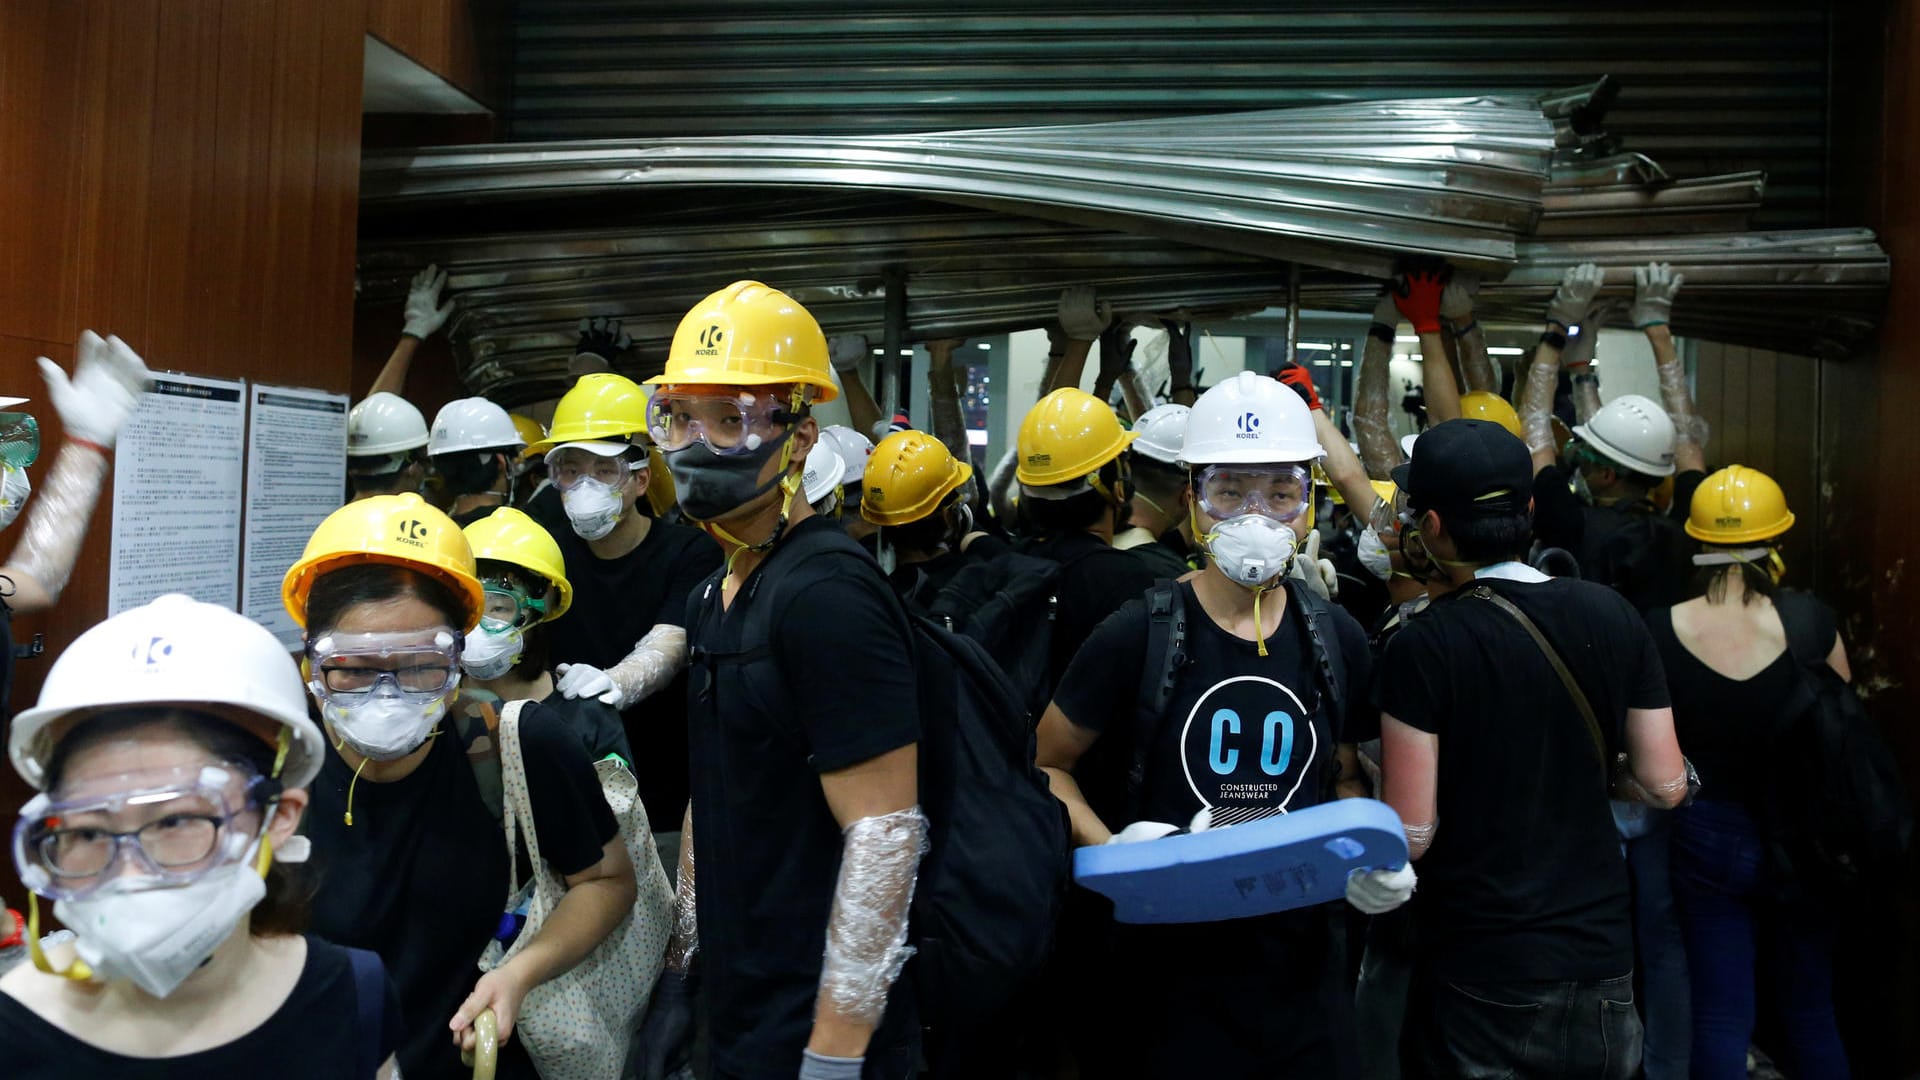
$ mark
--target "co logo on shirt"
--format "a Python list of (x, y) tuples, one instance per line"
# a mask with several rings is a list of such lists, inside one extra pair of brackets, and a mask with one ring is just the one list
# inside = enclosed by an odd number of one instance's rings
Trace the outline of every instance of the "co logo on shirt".
[(1318, 755), (1318, 734), (1310, 715), (1298, 696), (1282, 683), (1260, 676), (1238, 676), (1215, 684), (1194, 703), (1180, 737), (1182, 764), (1190, 790), (1202, 804), (1214, 810), (1214, 826), (1235, 824), (1285, 812)]

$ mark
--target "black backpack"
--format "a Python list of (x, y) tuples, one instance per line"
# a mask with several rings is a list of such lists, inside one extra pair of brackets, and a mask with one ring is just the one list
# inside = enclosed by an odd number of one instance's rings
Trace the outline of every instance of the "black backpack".
[(1773, 738), (1768, 757), (1777, 764), (1764, 813), (1771, 877), (1784, 899), (1826, 901), (1849, 898), (1866, 889), (1898, 882), (1906, 866), (1913, 833), (1912, 805), (1894, 757), (1856, 693), (1826, 662), (1834, 637), (1834, 622), (1812, 597), (1796, 593), (1781, 593), (1775, 598), (1801, 682)]
[[(962, 1031), (994, 1018), (1037, 975), (1047, 959), (1070, 872), (1070, 844), (1067, 814), (1035, 764), (1035, 727), (1010, 683), (983, 646), (920, 615), (908, 613), (921, 726), (918, 760), (919, 799), (929, 822), (929, 851), (921, 863), (909, 923), (909, 938), (917, 951), (909, 967), (924, 1025)], [(791, 573), (796, 565), (812, 557), (836, 552), (860, 558), (880, 574), (869, 553), (838, 530), (815, 528), (788, 539), (773, 553), (788, 570), (781, 584), (804, 588), (808, 578)], [(762, 652), (771, 638), (770, 613), (779, 606), (769, 597), (752, 604), (740, 636), (752, 655)]]
[(981, 645), (1007, 676), (1024, 711), (1035, 719), (1043, 713), (1053, 692), (1051, 673), (1052, 639), (1058, 610), (1058, 580), (1064, 569), (1078, 559), (1063, 562), (1015, 551), (961, 568), (927, 605), (931, 616)]
[[(1182, 591), (1176, 581), (1159, 579), (1145, 596), (1148, 619), (1148, 641), (1137, 694), (1131, 761), (1125, 785), (1130, 812), (1136, 820), (1142, 811), (1146, 772), (1154, 738), (1164, 718), (1181, 668), (1190, 661), (1186, 649), (1188, 619)], [(1289, 598), (1287, 618), (1297, 614), (1304, 622), (1315, 673), (1313, 699), (1304, 703), (1310, 715), (1325, 712), (1337, 744), (1346, 718), (1346, 663), (1335, 631), (1330, 628), (1332, 605), (1290, 577), (1282, 579)], [(1337, 754), (1328, 756), (1329, 775), (1323, 779), (1330, 786), (1337, 779), (1340, 767)]]

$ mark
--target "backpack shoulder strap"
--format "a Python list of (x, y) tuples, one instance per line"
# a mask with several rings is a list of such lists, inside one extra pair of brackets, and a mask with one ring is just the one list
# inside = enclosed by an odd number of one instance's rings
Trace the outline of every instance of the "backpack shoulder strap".
[(1181, 591), (1174, 581), (1163, 579), (1156, 581), (1146, 595), (1148, 637), (1138, 694), (1131, 760), (1127, 781), (1127, 797), (1137, 810), (1144, 788), (1144, 778), (1153, 740), (1170, 701), (1179, 669), (1186, 664), (1186, 612)]
[(1533, 621), (1518, 607), (1485, 584), (1478, 584), (1468, 591), (1468, 596), (1489, 602), (1504, 612), (1524, 629), (1547, 659), (1583, 717), (1603, 771), (1603, 780), (1611, 775), (1611, 763), (1603, 733), (1589, 700), (1558, 653)]
[(1346, 679), (1346, 659), (1340, 647), (1337, 630), (1332, 627), (1333, 618), (1330, 605), (1310, 589), (1302, 587), (1289, 576), (1287, 588), (1292, 602), (1297, 604), (1305, 625), (1316, 677), (1329, 701), (1333, 733), (1337, 743), (1347, 720)]
[(1816, 599), (1806, 594), (1795, 591), (1781, 590), (1774, 598), (1775, 606), (1780, 616), (1790, 652), (1799, 666), (1811, 668), (1825, 664), (1837, 630)]
[(358, 1024), (361, 1038), (356, 1055), (356, 1077), (362, 1080), (373, 1080), (383, 1062), (380, 1051), (384, 1028), (385, 1000), (385, 974), (381, 959), (370, 951), (345, 946), (356, 994)]

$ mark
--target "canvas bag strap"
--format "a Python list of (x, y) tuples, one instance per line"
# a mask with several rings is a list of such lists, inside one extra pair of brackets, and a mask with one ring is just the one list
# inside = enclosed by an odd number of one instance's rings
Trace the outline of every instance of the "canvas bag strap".
[(1525, 630), (1548, 660), (1583, 717), (1603, 772), (1603, 780), (1610, 772), (1610, 762), (1603, 733), (1589, 700), (1558, 653), (1533, 621), (1513, 603), (1486, 585), (1482, 584), (1472, 587), (1469, 596), (1489, 602), (1507, 614)]
[(525, 762), (520, 739), (519, 722), (524, 701), (515, 701), (505, 705), (499, 720), (499, 738), (503, 786), (503, 821), (509, 861), (509, 903), (519, 896), (521, 884), (518, 880), (518, 843), (520, 834), (524, 831), (529, 859), (537, 877), (541, 859), (526, 775)]

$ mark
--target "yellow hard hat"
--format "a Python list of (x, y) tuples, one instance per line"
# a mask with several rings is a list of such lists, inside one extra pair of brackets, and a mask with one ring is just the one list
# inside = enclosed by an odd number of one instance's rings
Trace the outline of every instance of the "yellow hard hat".
[(556, 405), (552, 422), (544, 437), (529, 445), (528, 452), (543, 454), (563, 443), (625, 439), (632, 434), (646, 431), (648, 398), (646, 391), (626, 377), (605, 371), (581, 376)]
[(867, 462), (862, 479), (863, 491), (860, 512), (864, 519), (879, 526), (898, 526), (919, 520), (933, 513), (946, 497), (969, 480), (973, 471), (970, 464), (957, 460), (940, 440), (918, 430), (906, 430), (887, 435), (874, 449)]
[(520, 414), (510, 414), (510, 418), (521, 440), (526, 446), (518, 456), (523, 460), (539, 457), (542, 451), (533, 447), (545, 439), (546, 432), (539, 423), (531, 418)]
[(1740, 544), (1770, 539), (1783, 533), (1792, 526), (1795, 516), (1789, 511), (1782, 490), (1775, 481), (1760, 471), (1732, 464), (1708, 476), (1693, 493), (1685, 531), (1694, 538), (1712, 544)]
[(299, 561), (293, 564), (283, 580), (283, 603), (296, 624), (306, 627), (308, 597), (316, 578), (331, 570), (364, 563), (384, 563), (408, 568), (439, 579), (463, 598), (468, 605), (461, 631), (471, 630), (478, 622), (484, 604), (484, 589), (477, 576), (475, 559), (464, 535), (452, 519), (413, 493), (369, 497), (334, 510), (313, 532)]
[(542, 618), (542, 623), (562, 616), (571, 606), (573, 589), (565, 574), (564, 558), (558, 545), (549, 532), (531, 517), (518, 509), (501, 507), (485, 517), (467, 525), (463, 531), (475, 560), (492, 560), (509, 563), (527, 570), (549, 582), (558, 591), (558, 601)]
[(1343, 506), (1347, 504), (1343, 494), (1337, 486), (1333, 485), (1330, 478), (1324, 471), (1319, 463), (1315, 462), (1311, 467), (1311, 477), (1314, 484), (1320, 487), (1326, 487), (1334, 505)]
[(649, 477), (646, 497), (655, 517), (663, 516), (677, 504), (676, 488), (662, 452), (656, 447), (650, 445), (647, 449)]
[(647, 381), (651, 384), (692, 384), (736, 386), (796, 384), (814, 387), (813, 403), (832, 401), (839, 394), (831, 374), (827, 341), (816, 320), (803, 306), (782, 292), (755, 281), (738, 281), (700, 301), (681, 321), (672, 341), (663, 374)]
[(1398, 495), (1398, 488), (1391, 480), (1369, 480), (1370, 485), (1380, 500), (1390, 505), (1394, 504)]
[(1123, 428), (1111, 407), (1083, 390), (1067, 386), (1045, 396), (1025, 415), (1017, 439), (1017, 480), (1022, 484), (1039, 487), (1069, 483), (1092, 475), (1127, 449), (1136, 434)]
[(1508, 401), (1489, 391), (1477, 390), (1461, 395), (1460, 404), (1463, 418), (1484, 420), (1497, 424), (1516, 437), (1523, 437), (1516, 410)]

